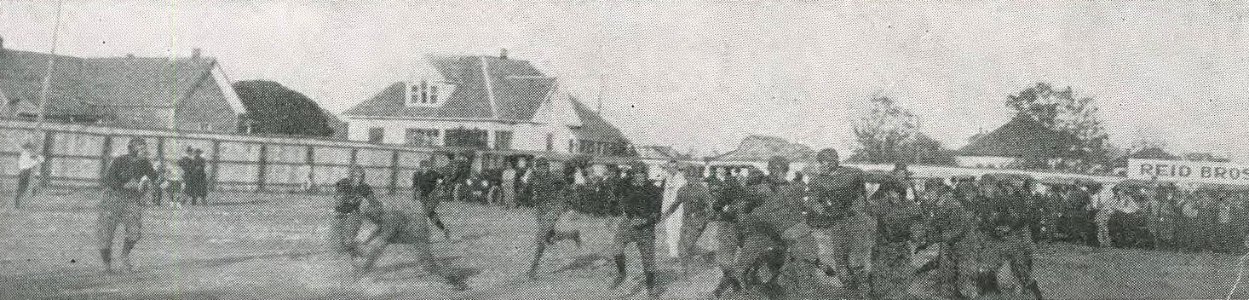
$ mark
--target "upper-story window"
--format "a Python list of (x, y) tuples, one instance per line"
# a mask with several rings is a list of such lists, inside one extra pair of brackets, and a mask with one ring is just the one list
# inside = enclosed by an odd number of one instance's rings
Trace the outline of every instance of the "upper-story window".
[(368, 139), (370, 143), (382, 143), (384, 140), (384, 127), (370, 127), (369, 130), (369, 139)]
[(426, 80), (412, 81), (408, 85), (408, 94), (406, 97), (408, 106), (436, 106), (446, 99), (454, 87), (449, 84), (441, 82)]

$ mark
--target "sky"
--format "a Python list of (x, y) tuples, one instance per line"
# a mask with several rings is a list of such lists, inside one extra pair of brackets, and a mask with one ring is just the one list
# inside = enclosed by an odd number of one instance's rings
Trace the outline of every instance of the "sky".
[[(872, 3), (865, 1), (655, 1), (167, 1), (66, 1), (56, 53), (86, 57), (125, 56), (189, 56), (194, 47), (219, 60), (231, 80), (271, 79), (306, 95), (333, 112), (341, 112), (381, 91), (391, 83), (408, 79), (413, 65), (429, 54), (497, 55), (505, 47), (511, 58), (529, 60), (593, 108), (601, 98), (603, 114), (638, 144), (670, 145), (704, 154), (733, 150), (743, 137), (755, 134), (774, 135), (821, 148), (853, 149), (852, 123), (873, 96), (889, 96), (921, 117), (921, 130), (952, 148), (964, 146), (971, 135), (998, 127), (1013, 115), (1003, 104), (1006, 97), (1038, 82), (1072, 87), (1079, 96), (1095, 97), (1112, 142), (1125, 146), (1139, 140), (1164, 141), (1173, 152), (1211, 152), (1249, 160), (1249, 87), (1249, 5), (1240, 2), (978, 1)], [(7, 49), (50, 52), (56, 13), (55, 1), (0, 1), (0, 34)]]

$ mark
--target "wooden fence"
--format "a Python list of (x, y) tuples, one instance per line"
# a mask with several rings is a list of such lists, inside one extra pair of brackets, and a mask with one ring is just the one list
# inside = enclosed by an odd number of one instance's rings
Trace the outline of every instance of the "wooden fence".
[(446, 157), (438, 154), (440, 149), (362, 143), (327, 139), (132, 129), (68, 124), (45, 123), (41, 131), (34, 122), (0, 120), (0, 176), (5, 183), (5, 190), (13, 189), (17, 170), (17, 158), (23, 143), (35, 143), (46, 159), (38, 173), (41, 179), (36, 184), (64, 187), (98, 187), (100, 178), (111, 158), (126, 152), (127, 141), (134, 138), (146, 139), (154, 164), (176, 169), (176, 160), (184, 154), (187, 147), (202, 149), (206, 160), (210, 188), (216, 190), (280, 192), (301, 190), (309, 182), (325, 189), (344, 176), (349, 165), (357, 164), (365, 167), (369, 183), (391, 193), (411, 187), (410, 177), (422, 160), (445, 161)]

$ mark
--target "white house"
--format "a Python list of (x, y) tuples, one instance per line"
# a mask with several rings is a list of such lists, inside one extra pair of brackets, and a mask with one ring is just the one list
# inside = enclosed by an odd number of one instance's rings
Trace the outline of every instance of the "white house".
[(500, 56), (429, 56), (416, 66), (410, 80), (393, 83), (375, 96), (356, 105), (341, 114), (348, 124), (348, 140), (430, 147), (460, 147), (486, 149), (619, 155), (627, 151), (630, 143), (618, 129), (562, 89), (557, 78), (546, 76), (526, 61), (508, 58), (505, 49)]

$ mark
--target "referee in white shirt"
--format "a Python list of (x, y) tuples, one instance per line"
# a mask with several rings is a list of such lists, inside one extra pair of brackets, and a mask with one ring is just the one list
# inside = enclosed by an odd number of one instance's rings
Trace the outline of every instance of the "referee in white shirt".
[(42, 156), (36, 153), (34, 144), (28, 142), (23, 144), (21, 153), (19, 154), (18, 165), (19, 168), (17, 189), (15, 191), (15, 195), (13, 200), (15, 208), (21, 208), (21, 199), (26, 192), (30, 182), (30, 179), (35, 168), (43, 163), (44, 159)]

